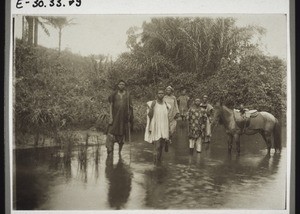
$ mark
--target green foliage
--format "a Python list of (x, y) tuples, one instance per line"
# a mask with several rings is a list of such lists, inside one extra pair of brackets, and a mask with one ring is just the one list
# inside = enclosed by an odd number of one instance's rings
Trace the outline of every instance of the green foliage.
[(243, 103), (246, 107), (270, 112), (279, 118), (284, 118), (286, 111), (286, 66), (284, 61), (275, 57), (265, 56), (259, 49), (259, 39), (265, 30), (256, 26), (251, 26), (240, 28), (235, 25), (235, 20), (231, 18), (169, 18), (153, 18), (150, 23), (145, 22), (141, 28), (129, 28), (127, 45), (131, 51), (121, 54), (114, 63), (109, 57), (101, 55), (85, 57), (65, 51), (60, 52), (42, 47), (28, 46), (20, 41), (16, 40), (15, 59), (15, 126), (16, 134), (20, 136), (25, 133), (40, 133), (48, 135), (73, 127), (83, 128), (96, 127), (100, 130), (105, 131), (108, 120), (108, 104), (107, 99), (118, 80), (123, 79), (127, 81), (129, 90), (133, 97), (134, 109), (134, 130), (142, 130), (146, 123), (146, 101), (155, 99), (156, 88), (171, 85), (175, 88), (176, 97), (180, 89), (186, 88), (191, 97), (201, 97), (205, 94), (209, 95), (211, 103), (222, 100), (230, 107), (237, 107)]
[(251, 109), (256, 109), (262, 111), (267, 111), (273, 114), (278, 118), (284, 117), (286, 110), (286, 83), (284, 82), (286, 78), (286, 67), (282, 60), (275, 57), (269, 57), (262, 55), (254, 55), (245, 57), (238, 63), (231, 65), (226, 65), (219, 70), (217, 74), (207, 79), (206, 83), (199, 84), (194, 93), (204, 94), (208, 94), (212, 102), (223, 100), (225, 104), (232, 108), (237, 108), (241, 104)]
[(108, 105), (106, 101), (109, 93), (104, 84), (100, 84), (102, 75), (94, 76), (94, 74), (101, 71), (95, 70), (92, 57), (83, 57), (65, 52), (60, 54), (56, 51), (40, 47), (35, 48), (27, 46), (20, 41), (17, 41), (15, 53), (15, 118), (16, 132), (24, 132), (33, 133), (40, 132), (46, 134), (54, 134), (63, 129), (76, 126), (86, 127), (93, 126), (98, 126), (108, 113)]
[(168, 17), (166, 18), (153, 18), (150, 23), (144, 23), (142, 34), (139, 29), (132, 29), (128, 31), (128, 40), (127, 44), (131, 49), (131, 59), (129, 65), (134, 69), (139, 68), (138, 73), (142, 73), (146, 77), (149, 82), (156, 84), (162, 79), (171, 78), (169, 77), (184, 72), (197, 74), (197, 80), (200, 81), (215, 73), (219, 70), (221, 63), (223, 57), (232, 61), (236, 60), (245, 47), (249, 48), (253, 46), (251, 42), (255, 35), (260, 35), (264, 33), (264, 29), (254, 26), (250, 26), (243, 28), (239, 28), (235, 26), (235, 20), (232, 18), (172, 18)]
[(145, 22), (141, 28), (129, 28), (127, 45), (131, 51), (123, 54), (118, 58), (109, 74), (114, 83), (120, 77), (130, 82), (130, 87), (137, 99), (146, 101), (155, 98), (155, 90), (159, 87), (165, 87), (171, 84), (175, 89), (175, 96), (182, 87), (187, 88), (191, 97), (200, 97), (204, 94), (208, 94), (212, 102), (222, 99), (231, 107), (238, 107), (242, 102), (250, 108), (268, 111), (280, 117), (285, 115), (286, 103), (286, 69), (285, 62), (280, 59), (263, 55), (259, 48), (260, 37), (265, 33), (265, 29), (258, 26), (236, 27), (234, 18), (176, 18), (169, 17), (165, 18), (153, 18), (149, 23)]

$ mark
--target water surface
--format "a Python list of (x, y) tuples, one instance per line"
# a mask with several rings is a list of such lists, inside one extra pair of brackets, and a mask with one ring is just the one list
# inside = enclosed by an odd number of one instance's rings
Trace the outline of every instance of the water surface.
[(115, 209), (285, 209), (286, 161), (286, 150), (284, 146), (281, 155), (275, 155), (272, 150), (271, 156), (267, 156), (265, 143), (259, 135), (241, 137), (241, 153), (238, 157), (234, 150), (231, 156), (227, 154), (226, 136), (222, 127), (218, 127), (215, 131), (211, 144), (202, 146), (202, 153), (189, 156), (186, 128), (180, 123), (177, 129), (177, 134), (167, 153), (163, 152), (163, 160), (161, 166), (154, 166), (153, 161), (153, 148), (151, 144), (144, 142), (142, 133), (134, 134), (131, 145), (125, 145), (120, 157), (117, 152), (118, 148), (116, 144), (113, 158), (107, 158), (105, 146), (75, 147), (69, 152), (55, 148), (23, 149), (14, 151), (15, 160), (14, 171), (14, 209), (21, 210), (92, 210)]

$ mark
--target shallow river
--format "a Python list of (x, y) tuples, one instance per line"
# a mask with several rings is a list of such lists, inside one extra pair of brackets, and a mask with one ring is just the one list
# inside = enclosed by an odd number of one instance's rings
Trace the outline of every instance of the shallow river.
[(161, 166), (154, 166), (153, 161), (153, 148), (151, 144), (144, 142), (142, 133), (132, 136), (132, 145), (124, 145), (121, 158), (117, 152), (118, 148), (116, 144), (113, 159), (107, 158), (105, 146), (76, 147), (66, 152), (53, 148), (27, 149), (15, 150), (14, 181), (14, 209), (21, 210), (92, 210), (115, 209), (285, 209), (286, 155), (285, 141), (281, 155), (274, 155), (272, 150), (270, 157), (266, 155), (265, 143), (259, 135), (241, 137), (241, 155), (237, 156), (234, 149), (231, 156), (227, 154), (226, 136), (221, 125), (216, 129), (210, 145), (202, 145), (202, 153), (189, 155), (186, 129), (179, 123), (177, 134), (167, 153), (163, 152), (163, 160)]

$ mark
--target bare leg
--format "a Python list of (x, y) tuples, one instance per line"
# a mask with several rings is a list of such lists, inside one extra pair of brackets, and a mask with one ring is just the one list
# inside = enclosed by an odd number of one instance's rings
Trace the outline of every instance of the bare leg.
[(162, 139), (160, 139), (153, 144), (155, 144), (156, 154), (155, 161), (156, 163), (161, 162), (162, 155), (163, 143), (164, 140)]
[(202, 140), (200, 136), (197, 140), (196, 138), (196, 149), (197, 153), (201, 153), (202, 147)]
[(189, 138), (189, 145), (190, 155), (193, 155), (194, 148), (195, 142), (195, 140), (191, 138), (190, 140)]
[(232, 142), (233, 138), (232, 135), (228, 135), (228, 141), (227, 139), (228, 147), (228, 153), (231, 153), (232, 147)]
[(239, 134), (235, 134), (233, 137), (233, 139), (236, 145), (236, 149), (238, 154), (240, 154), (240, 135)]
[(119, 154), (120, 156), (124, 143), (124, 142), (119, 142)]

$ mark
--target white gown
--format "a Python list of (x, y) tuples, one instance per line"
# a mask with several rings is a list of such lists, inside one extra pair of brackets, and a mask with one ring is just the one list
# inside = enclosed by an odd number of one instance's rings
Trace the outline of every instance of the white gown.
[(150, 124), (150, 118), (148, 117), (148, 113), (150, 109), (151, 105), (153, 101), (148, 101), (147, 104), (147, 123), (145, 131), (144, 140), (147, 142), (151, 143), (160, 139), (161, 138), (165, 139), (169, 139), (169, 126), (168, 109), (170, 109), (170, 105), (166, 103), (160, 104), (157, 101), (154, 107), (154, 114)]

